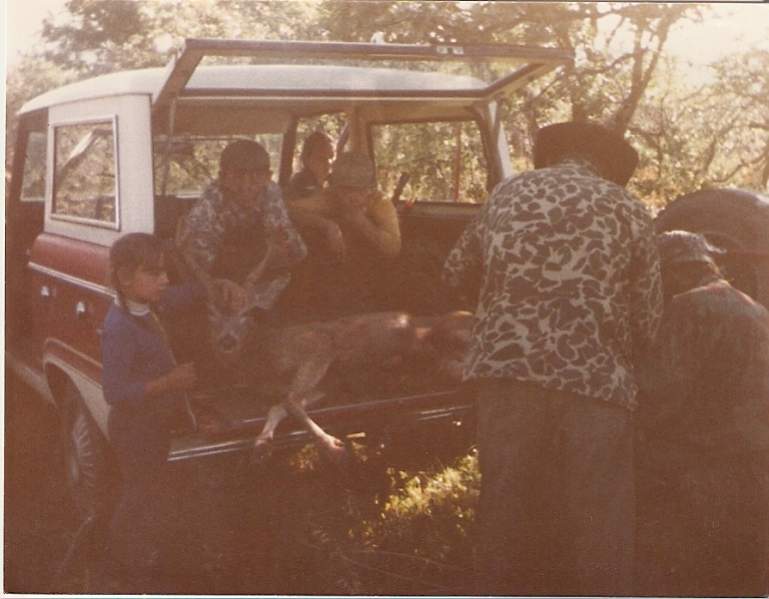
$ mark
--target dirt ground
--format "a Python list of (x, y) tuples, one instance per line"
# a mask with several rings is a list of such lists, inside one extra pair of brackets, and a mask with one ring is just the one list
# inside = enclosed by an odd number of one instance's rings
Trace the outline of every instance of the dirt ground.
[[(391, 455), (386, 463), (369, 462), (355, 477), (322, 464), (309, 467), (296, 467), (296, 455), (274, 456), (270, 463), (257, 468), (247, 462), (245, 456), (218, 458), (172, 466), (168, 486), (178, 491), (175, 513), (168, 525), (166, 563), (163, 575), (150, 583), (123, 577), (119, 580), (93, 572), (84, 559), (78, 559), (64, 572), (57, 572), (79, 526), (57, 455), (57, 422), (55, 410), (21, 386), (7, 388), (5, 407), (5, 478), (4, 591), (10, 593), (138, 593), (145, 592), (198, 594), (342, 594), (356, 591), (345, 586), (346, 573), (329, 567), (329, 548), (341, 542), (357, 510), (371, 511), (365, 517), (375, 514), (386, 490), (385, 468), (394, 463)], [(410, 447), (400, 467), (419, 468), (429, 464), (428, 452)], [(452, 448), (445, 441), (441, 444), (456, 456), (468, 448), (461, 442)], [(417, 581), (413, 593), (421, 591)]]

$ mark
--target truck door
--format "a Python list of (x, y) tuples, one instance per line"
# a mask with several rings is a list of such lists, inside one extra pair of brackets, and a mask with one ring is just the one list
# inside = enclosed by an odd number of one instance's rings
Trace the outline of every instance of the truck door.
[[(44, 364), (54, 364), (68, 373), (87, 403), (102, 403), (100, 385), (100, 338), (102, 322), (113, 296), (108, 279), (109, 246), (121, 235), (134, 231), (153, 232), (153, 193), (149, 95), (134, 94), (86, 100), (54, 106), (49, 109), (47, 128), (47, 159), (43, 231), (34, 241), (28, 266), (35, 281), (30, 296), (43, 298), (47, 302), (50, 318), (44, 329), (36, 332), (36, 341), (42, 348)], [(106, 412), (102, 407), (90, 406), (95, 417)]]

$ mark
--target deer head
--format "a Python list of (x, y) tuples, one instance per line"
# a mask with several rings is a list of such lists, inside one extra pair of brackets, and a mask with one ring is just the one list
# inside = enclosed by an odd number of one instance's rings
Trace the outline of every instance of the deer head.
[(249, 338), (254, 332), (256, 322), (252, 311), (256, 308), (253, 290), (254, 284), (262, 278), (273, 252), (269, 245), (265, 256), (250, 274), (244, 289), (246, 296), (246, 304), (235, 312), (222, 304), (221, 281), (214, 278), (202, 268), (186, 253), (182, 251), (183, 258), (193, 277), (203, 285), (206, 291), (208, 313), (209, 339), (216, 358), (225, 366), (232, 366), (241, 355)]

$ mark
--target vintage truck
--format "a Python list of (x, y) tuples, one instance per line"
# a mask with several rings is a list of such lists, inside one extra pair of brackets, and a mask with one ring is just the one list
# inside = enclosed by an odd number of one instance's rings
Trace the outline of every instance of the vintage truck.
[[(268, 148), (278, 184), (285, 185), (296, 168), (301, 140), (318, 127), (340, 137), (339, 148), (362, 150), (374, 158), (380, 187), (394, 198), (399, 214), (404, 248), (385, 280), (390, 308), (432, 315), (458, 306), (440, 288), (440, 271), (445, 255), (490, 189), (513, 171), (497, 100), (574, 58), (562, 49), (513, 46), (459, 46), (188, 39), (168, 67), (118, 72), (64, 86), (32, 99), (21, 108), (7, 206), (7, 364), (12, 372), (59, 409), (67, 477), (76, 502), (84, 513), (98, 509), (105, 501), (109, 467), (105, 433), (108, 408), (101, 391), (100, 340), (102, 321), (115, 295), (108, 282), (108, 248), (115, 239), (128, 232), (151, 232), (171, 240), (177, 221), (215, 175), (218, 156), (225, 144), (236, 138), (256, 139)], [(311, 416), (337, 437), (355, 433), (374, 437), (410, 427), (461, 423), (470, 411), (471, 401), (459, 388), (424, 381), (416, 390), (406, 388), (379, 395), (369, 393), (342, 403), (330, 401), (312, 411)], [(230, 427), (216, 435), (205, 434), (180, 420), (168, 460), (179, 461), (248, 450), (263, 424), (266, 407), (251, 388), (237, 385), (208, 387), (197, 394), (226, 414)], [(662, 226), (684, 228), (691, 222), (733, 248), (766, 251), (769, 213), (766, 199), (723, 191), (720, 201), (674, 202), (663, 214)], [(741, 285), (765, 302), (769, 296), (767, 265), (759, 261), (738, 269)], [(307, 434), (286, 421), (277, 432), (275, 446), (295, 446), (308, 442)], [(403, 172), (410, 176), (410, 187), (402, 200)], [(457, 74), (457, 66), (471, 67), (473, 75)]]

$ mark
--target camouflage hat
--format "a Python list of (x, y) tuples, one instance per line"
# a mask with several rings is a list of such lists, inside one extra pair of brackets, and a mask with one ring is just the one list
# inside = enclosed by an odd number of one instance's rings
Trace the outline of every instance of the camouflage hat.
[(714, 264), (713, 256), (720, 255), (726, 252), (707, 242), (703, 235), (681, 230), (663, 232), (657, 236), (657, 244), (663, 265), (697, 262)]
[(220, 157), (220, 171), (226, 170), (232, 168), (247, 170), (267, 170), (270, 166), (270, 159), (269, 155), (262, 145), (254, 141), (248, 140), (237, 140), (226, 146)]
[(374, 187), (376, 183), (373, 163), (369, 157), (362, 153), (350, 152), (346, 152), (339, 155), (332, 165), (332, 169), (329, 179), (329, 186), (336, 187), (368, 188)]

